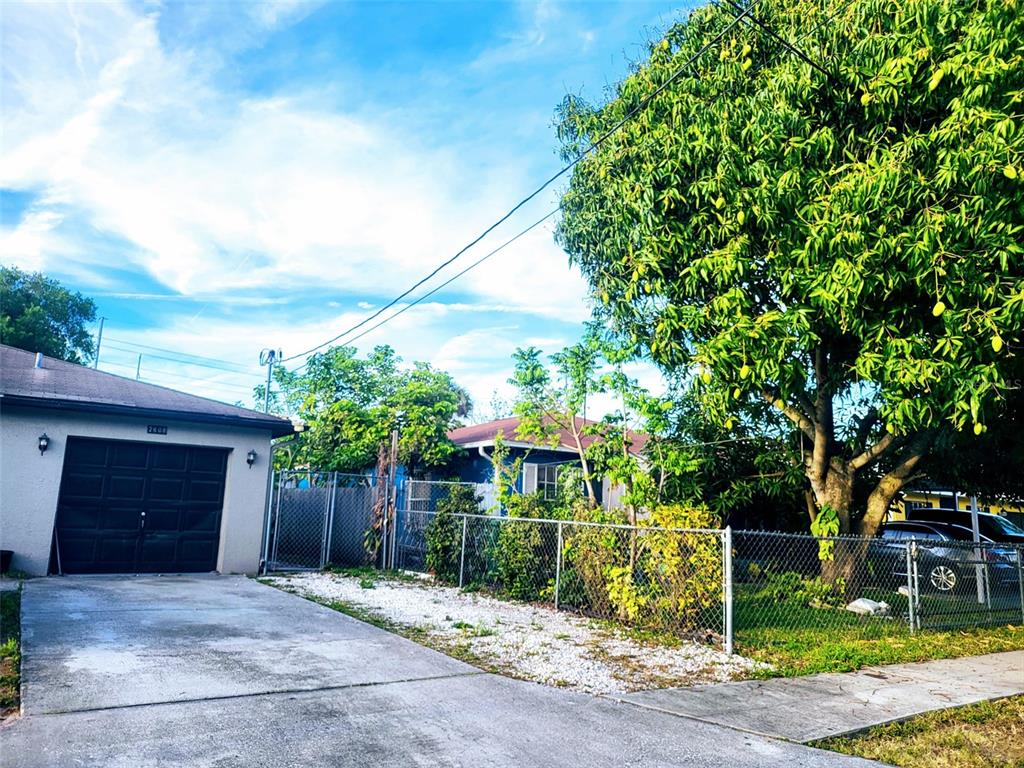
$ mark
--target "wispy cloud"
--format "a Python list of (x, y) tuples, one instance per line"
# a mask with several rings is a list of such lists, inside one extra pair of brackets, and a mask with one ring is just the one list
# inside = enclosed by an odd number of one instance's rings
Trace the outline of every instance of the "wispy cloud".
[[(606, 32), (580, 20), (580, 11), (546, 1), (518, 6), (519, 27), (483, 38), (483, 52), (425, 73), (430, 61), (342, 86), (321, 81), (325, 66), (385, 67), (391, 56), (368, 63), (352, 37), (307, 43), (303, 35), (324, 34), (315, 12), (350, 13), (350, 7), (305, 2), (187, 5), (153, 3), (11, 4), (4, 6), (0, 188), (25, 192), (25, 208), (0, 227), (0, 260), (56, 274), (102, 301), (131, 305), (131, 327), (118, 333), (135, 341), (248, 361), (261, 345), (303, 350), (359, 321), (468, 242), (535, 184), (536, 168), (553, 162), (552, 146), (535, 147), (537, 126), (546, 129), (554, 94), (512, 106), (475, 99), (474, 89), (507, 88), (528, 62), (554, 56), (571, 62)], [(553, 241), (550, 226), (537, 229), (448, 288), (360, 341), (363, 345), (391, 342), (409, 359), (428, 359), (458, 369), (479, 388), (507, 379), (508, 355), (522, 339), (568, 339), (589, 312), (584, 281)], [(437, 278), (444, 279), (509, 237), (554, 204), (553, 190)], [(271, 41), (286, 38), (307, 22), (286, 50), (275, 53), (273, 72), (263, 64)], [(428, 90), (403, 102), (392, 93), (421, 85)], [(530, 84), (550, 82), (546, 67), (532, 71)], [(132, 365), (114, 356), (110, 364)]]

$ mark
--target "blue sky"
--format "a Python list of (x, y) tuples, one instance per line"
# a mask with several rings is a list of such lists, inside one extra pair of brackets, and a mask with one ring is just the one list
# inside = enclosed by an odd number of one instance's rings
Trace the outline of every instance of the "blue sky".
[[(219, 399), (246, 401), (262, 374), (256, 362), (261, 347), (280, 347), (287, 356), (311, 347), (365, 317), (448, 257), (559, 167), (552, 111), (568, 91), (596, 100), (643, 55), (644, 45), (684, 12), (677, 3), (627, 2), (199, 3), (4, 4), (1, 8), (3, 140), (0, 173), (0, 262), (43, 272), (95, 299), (106, 322), (100, 368), (133, 377), (140, 352), (142, 378)], [(552, 352), (575, 339), (588, 312), (583, 281), (553, 242), (550, 227), (538, 229), (460, 280), (357, 342), (361, 348), (388, 342), (407, 360), (427, 360), (449, 371), (471, 391), (484, 416), (492, 391), (504, 392), (514, 347), (533, 344)], [(554, 187), (430, 284), (444, 279), (550, 210), (558, 198)], [(185, 354), (216, 360), (217, 369), (180, 362)], [(654, 371), (638, 365), (633, 373), (657, 387)]]

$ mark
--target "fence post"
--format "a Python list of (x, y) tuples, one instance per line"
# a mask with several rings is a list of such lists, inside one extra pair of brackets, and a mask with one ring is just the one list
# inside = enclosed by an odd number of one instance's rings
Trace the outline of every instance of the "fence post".
[(464, 583), (464, 572), (467, 529), (468, 517), (463, 515), (462, 520), (461, 548), (459, 578), (459, 587), (462, 588)]
[(727, 525), (723, 535), (723, 566), (724, 610), (724, 631), (725, 635), (724, 650), (727, 655), (732, 655), (734, 643), (733, 610), (733, 586), (732, 527)]
[(275, 471), (272, 469), (270, 475), (270, 492), (267, 499), (265, 533), (263, 547), (263, 554), (261, 566), (261, 573), (265, 575), (268, 571), (269, 566), (270, 550), (271, 523), (274, 507), (274, 500), (276, 489), (278, 479), (282, 470)]
[(275, 508), (273, 532), (273, 546), (271, 552), (271, 561), (276, 565), (278, 558), (280, 535), (281, 517), (281, 498), (284, 484), (286, 481), (286, 475), (285, 470), (280, 470), (278, 477), (278, 487)]
[(1022, 621), (1024, 621), (1024, 564), (1022, 564), (1022, 560), (1024, 560), (1024, 546), (1018, 546), (1016, 551), (1017, 557), (1018, 582), (1021, 605)]
[(916, 616), (914, 581), (912, 547), (913, 542), (907, 542), (905, 546), (906, 573), (907, 587), (908, 611), (908, 617), (910, 633), (913, 634), (915, 630)]
[(336, 472), (329, 473), (330, 482), (327, 496), (321, 552), (321, 571), (330, 563), (330, 551), (334, 512), (334, 504), (337, 476)]
[(554, 591), (554, 605), (556, 612), (559, 607), (561, 567), (563, 544), (563, 523), (560, 519), (557, 523), (556, 567)]

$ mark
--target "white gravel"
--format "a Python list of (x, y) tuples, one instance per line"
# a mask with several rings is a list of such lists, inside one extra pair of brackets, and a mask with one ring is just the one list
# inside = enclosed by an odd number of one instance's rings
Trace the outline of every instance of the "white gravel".
[(310, 597), (358, 606), (378, 617), (403, 626), (423, 629), (425, 643), (441, 650), (457, 650), (478, 660), (480, 665), (517, 678), (598, 694), (720, 682), (746, 676), (758, 663), (736, 655), (731, 657), (710, 647), (689, 641), (673, 647), (640, 642), (622, 631), (577, 615), (555, 611), (552, 607), (506, 601), (478, 593), (466, 593), (456, 588), (436, 585), (429, 581), (406, 581), (376, 577), (372, 582), (349, 576), (316, 573), (277, 577), (267, 580), (278, 587)]

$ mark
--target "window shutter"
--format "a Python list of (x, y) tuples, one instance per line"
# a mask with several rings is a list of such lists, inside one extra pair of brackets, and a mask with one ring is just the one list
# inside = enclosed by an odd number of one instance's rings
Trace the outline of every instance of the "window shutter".
[(523, 474), (522, 489), (523, 494), (534, 493), (537, 489), (537, 464), (524, 463), (522, 471)]

